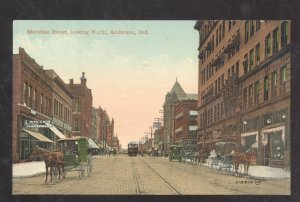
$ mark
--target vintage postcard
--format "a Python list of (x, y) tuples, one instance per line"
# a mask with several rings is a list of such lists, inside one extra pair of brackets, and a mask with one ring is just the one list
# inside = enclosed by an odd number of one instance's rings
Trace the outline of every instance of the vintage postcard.
[(12, 195), (225, 195), (291, 195), (291, 190), (291, 50), (291, 22), (284, 20), (191, 20), (187, 21), (115, 20), (14, 20), (13, 25), (13, 74), (12, 171)]

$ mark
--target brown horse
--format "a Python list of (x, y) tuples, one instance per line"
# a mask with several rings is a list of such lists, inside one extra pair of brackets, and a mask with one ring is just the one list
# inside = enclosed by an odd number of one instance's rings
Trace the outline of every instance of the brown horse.
[(235, 169), (235, 172), (238, 172), (239, 165), (242, 164), (244, 165), (244, 174), (248, 175), (248, 172), (250, 164), (252, 159), (256, 157), (256, 153), (253, 151), (248, 151), (246, 152), (235, 152), (233, 161)]
[(63, 153), (59, 152), (50, 152), (49, 150), (42, 148), (37, 145), (35, 147), (30, 155), (30, 160), (32, 160), (37, 157), (39, 157), (45, 161), (46, 171), (46, 178), (45, 183), (47, 182), (48, 174), (48, 169), (50, 166), (50, 182), (52, 182), (52, 172), (54, 167), (56, 167), (58, 169), (59, 173), (59, 180), (61, 175), (64, 179), (64, 177), (61, 173), (61, 169), (62, 167), (62, 172), (64, 172), (64, 166), (63, 157)]

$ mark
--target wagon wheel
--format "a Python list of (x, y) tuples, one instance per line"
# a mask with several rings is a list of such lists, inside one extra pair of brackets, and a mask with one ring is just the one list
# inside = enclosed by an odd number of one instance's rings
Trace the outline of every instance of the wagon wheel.
[(57, 168), (55, 166), (53, 169), (53, 177), (54, 179), (58, 179), (59, 177), (59, 172)]
[(88, 158), (87, 167), (87, 175), (90, 176), (91, 176), (92, 172), (93, 164), (92, 158), (90, 157)]
[(82, 164), (80, 164), (79, 167), (78, 171), (79, 175), (80, 180), (85, 174), (85, 170)]
[(67, 176), (67, 169), (65, 168), (64, 167), (64, 171), (61, 171), (64, 178)]

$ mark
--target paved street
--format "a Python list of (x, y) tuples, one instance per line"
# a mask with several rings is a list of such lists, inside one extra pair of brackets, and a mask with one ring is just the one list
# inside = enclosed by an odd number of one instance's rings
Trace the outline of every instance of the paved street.
[(247, 194), (266, 195), (286, 195), (290, 194), (290, 179), (256, 181), (252, 179), (222, 174), (205, 166), (200, 166), (181, 164), (177, 162), (169, 162), (167, 158), (143, 157), (129, 157), (125, 155), (119, 155), (115, 156), (94, 158), (93, 172), (91, 177), (86, 176), (80, 180), (77, 171), (68, 172), (66, 179), (54, 180), (55, 182), (44, 184), (45, 175), (23, 178), (13, 178), (13, 194), (32, 194), (36, 195), (43, 194), (58, 194), (75, 195), (77, 194), (106, 195), (175, 195), (179, 194), (184, 195), (208, 195), (212, 194), (229, 195), (243, 195)]

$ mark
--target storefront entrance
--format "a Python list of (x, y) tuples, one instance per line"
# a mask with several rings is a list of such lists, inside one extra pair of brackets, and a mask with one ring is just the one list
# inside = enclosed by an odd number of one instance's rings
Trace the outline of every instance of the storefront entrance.
[(283, 167), (284, 159), (285, 158), (284, 153), (285, 146), (283, 141), (282, 138), (282, 131), (277, 131), (275, 132), (267, 133), (267, 143), (264, 148), (264, 164), (265, 166), (278, 167)]

